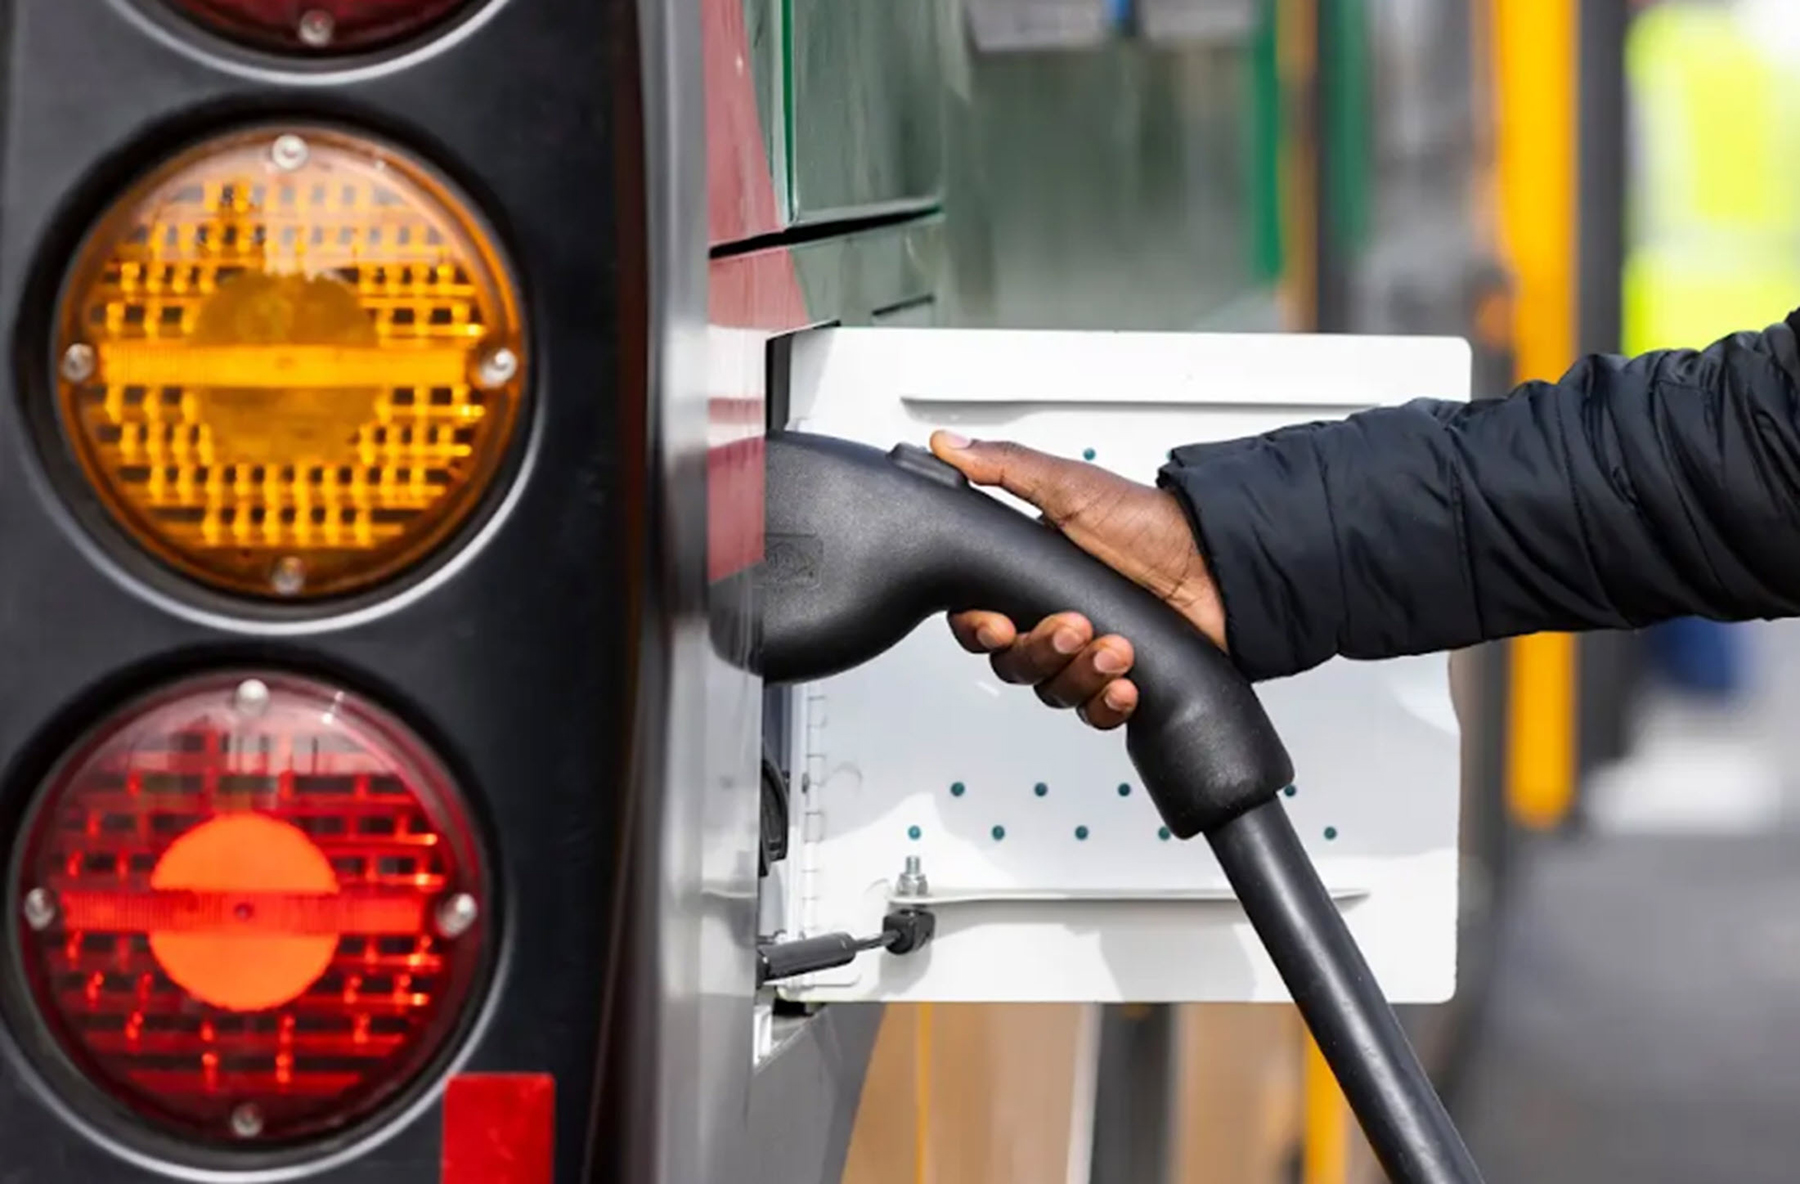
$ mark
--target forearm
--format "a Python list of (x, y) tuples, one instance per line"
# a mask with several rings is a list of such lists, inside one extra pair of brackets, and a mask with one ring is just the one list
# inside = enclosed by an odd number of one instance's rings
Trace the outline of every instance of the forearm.
[(1794, 332), (1786, 325), (1725, 340), (1703, 352), (1669, 351), (1631, 359), (1587, 358), (1556, 383), (1528, 383), (1507, 399), (1473, 404), (1419, 403), (1231, 443), (1179, 449), (1162, 479), (1186, 503), (1223, 598), (1231, 651), (1247, 672), (1261, 679), (1298, 672), (1336, 655), (1373, 658), (1448, 649), (1527, 632), (1635, 626), (1687, 614), (1733, 619), (1800, 613), (1800, 433), (1796, 426), (1796, 361)]

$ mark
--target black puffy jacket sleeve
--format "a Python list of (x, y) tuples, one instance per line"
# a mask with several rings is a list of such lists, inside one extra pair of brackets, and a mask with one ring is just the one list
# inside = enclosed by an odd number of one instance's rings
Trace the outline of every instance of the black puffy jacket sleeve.
[(1423, 401), (1243, 440), (1176, 449), (1160, 480), (1183, 501), (1223, 596), (1231, 654), (1250, 677), (1271, 678), (1303, 671), (1335, 655), (1369, 659), (1442, 650), (1534, 631), (1632, 627), (1690, 614), (1725, 620), (1800, 614), (1800, 354), (1797, 313), (1767, 331), (1731, 336), (1702, 351), (1660, 351), (1629, 359), (1589, 356), (1556, 382), (1530, 382), (1503, 399), (1464, 404)]

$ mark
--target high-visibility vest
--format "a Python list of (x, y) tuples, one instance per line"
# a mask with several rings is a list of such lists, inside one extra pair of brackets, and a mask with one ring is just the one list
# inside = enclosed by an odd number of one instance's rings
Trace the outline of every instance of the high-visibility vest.
[(1800, 91), (1792, 51), (1770, 43), (1755, 23), (1733, 9), (1671, 5), (1652, 9), (1634, 22), (1627, 47), (1630, 96), (1635, 124), (1629, 240), (1623, 278), (1623, 348), (1630, 353), (1662, 347), (1701, 346), (1730, 332), (1764, 327), (1800, 305), (1800, 145)]

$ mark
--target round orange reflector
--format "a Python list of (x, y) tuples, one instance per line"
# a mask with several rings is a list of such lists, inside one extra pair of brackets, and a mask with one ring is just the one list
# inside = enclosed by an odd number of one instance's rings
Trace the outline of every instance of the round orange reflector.
[(502, 467), (521, 418), (526, 358), (518, 297), (496, 248), (467, 203), (431, 170), (387, 147), (324, 129), (300, 127), (238, 133), (196, 146), (150, 173), (109, 210), (87, 237), (64, 286), (55, 348), (61, 422), (87, 477), (126, 534), (188, 575), (230, 592), (289, 600), (347, 594), (387, 579), (431, 554), (480, 507)]
[(284, 927), (282, 902), (294, 895), (331, 896), (338, 892), (337, 876), (328, 857), (295, 825), (259, 813), (219, 816), (181, 835), (159, 858), (148, 880), (152, 891), (220, 894), (228, 903), (212, 926), (173, 925), (148, 931), (148, 942), (153, 955), (172, 982), (200, 1001), (228, 1010), (246, 1012), (279, 1006), (300, 997), (328, 968), (338, 945), (336, 933)]

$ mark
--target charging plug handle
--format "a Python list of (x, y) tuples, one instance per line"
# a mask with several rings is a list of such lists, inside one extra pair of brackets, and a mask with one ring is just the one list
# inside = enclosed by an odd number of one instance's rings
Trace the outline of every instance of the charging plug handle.
[(1224, 654), (1149, 593), (1088, 555), (1060, 534), (971, 488), (959, 472), (922, 450), (904, 445), (888, 454), (843, 440), (776, 432), (767, 440), (767, 537), (761, 578), (764, 676), (772, 682), (811, 681), (860, 665), (899, 642), (930, 614), (980, 608), (1032, 623), (1060, 610), (1080, 611), (1100, 630), (1132, 640), (1140, 702), (1127, 727), (1127, 751), (1170, 831), (1184, 838), (1203, 832), (1333, 1071), (1383, 1167), (1395, 1184), (1479, 1184), (1479, 1173), (1280, 804), (1278, 793), (1293, 778), (1289, 756), (1249, 685)]
[(1251, 688), (1222, 652), (1153, 595), (1089, 556), (1058, 532), (973, 489), (958, 471), (919, 448), (904, 445), (890, 453), (834, 438), (788, 432), (768, 436), (766, 462), (770, 495), (762, 576), (762, 673), (771, 682), (810, 681), (855, 667), (890, 648), (930, 615), (984, 608), (1030, 623), (1065, 609), (1083, 612), (1099, 633), (1123, 635), (1133, 642), (1140, 704), (1127, 726), (1127, 750), (1159, 812), (1174, 835), (1189, 838), (1273, 797), (1293, 779), (1290, 758)]

